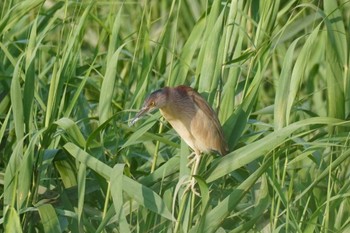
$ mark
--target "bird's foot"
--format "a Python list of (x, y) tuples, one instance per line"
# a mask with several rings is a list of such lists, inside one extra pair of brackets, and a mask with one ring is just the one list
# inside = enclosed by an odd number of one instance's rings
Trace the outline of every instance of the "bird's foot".
[(196, 181), (194, 177), (192, 177), (190, 181), (190, 185), (189, 183), (190, 188), (193, 193), (194, 194), (199, 197), (200, 197), (200, 193), (196, 190), (195, 185), (196, 185)]
[(193, 176), (191, 179), (183, 183), (186, 184), (186, 187), (183, 193), (184, 194), (190, 191), (194, 194), (199, 197), (200, 195), (200, 194), (196, 189), (195, 184), (196, 186), (196, 180)]
[(197, 172), (200, 160), (200, 153), (192, 152), (188, 157), (189, 161), (187, 165), (188, 167), (192, 166), (191, 177), (188, 181), (184, 182), (184, 185), (186, 182), (187, 186), (184, 191), (185, 194), (191, 190), (196, 196), (200, 196), (200, 194), (196, 189), (195, 187), (196, 183), (197, 183), (195, 178), (194, 175), (197, 175)]

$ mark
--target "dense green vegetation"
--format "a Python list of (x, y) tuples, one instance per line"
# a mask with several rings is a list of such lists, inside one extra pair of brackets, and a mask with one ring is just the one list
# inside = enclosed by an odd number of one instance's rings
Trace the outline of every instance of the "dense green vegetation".
[[(0, 232), (279, 232), (350, 232), (350, 146), (349, 142), (350, 84), (349, 70), (350, 2), (346, 0), (236, 1), (209, 0), (149, 1), (86, 1), (2, 0), (0, 4), (0, 223)], [(164, 86), (174, 86), (185, 83), (199, 91), (218, 112), (231, 151), (227, 156), (204, 155), (196, 179), (200, 198), (185, 188), (190, 174), (187, 156), (192, 152), (156, 111), (130, 128), (128, 122), (140, 107), (145, 97), (152, 91)]]

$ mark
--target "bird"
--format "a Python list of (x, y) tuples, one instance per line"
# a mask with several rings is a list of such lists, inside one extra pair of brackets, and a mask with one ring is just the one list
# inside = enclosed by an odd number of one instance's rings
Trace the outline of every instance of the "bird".
[(228, 146), (224, 137), (222, 128), (216, 113), (199, 93), (189, 86), (182, 85), (175, 87), (164, 87), (151, 93), (145, 100), (140, 110), (130, 122), (130, 125), (134, 125), (141, 117), (157, 109), (159, 109), (164, 118), (173, 128), (177, 133), (193, 151), (195, 156), (195, 163), (192, 175), (197, 175), (197, 171), (201, 154), (215, 152), (223, 156), (228, 153)]

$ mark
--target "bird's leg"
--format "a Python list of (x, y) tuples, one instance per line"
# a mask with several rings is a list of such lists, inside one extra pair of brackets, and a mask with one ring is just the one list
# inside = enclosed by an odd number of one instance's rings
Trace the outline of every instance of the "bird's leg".
[(195, 155), (193, 159), (195, 161), (193, 169), (192, 176), (197, 175), (199, 165), (200, 161), (200, 155), (199, 153), (195, 153)]
[(198, 152), (194, 152), (188, 157), (192, 157), (194, 154), (194, 157), (190, 159), (190, 163), (189, 161), (188, 165), (194, 164), (192, 166), (191, 172), (191, 176), (188, 187), (186, 188), (185, 192), (190, 189), (191, 189), (194, 194), (198, 196), (200, 196), (200, 195), (195, 189), (195, 187), (196, 181), (194, 176), (197, 175), (199, 165), (200, 161), (200, 153)]
[(183, 194), (190, 190), (192, 190), (192, 191), (195, 195), (200, 196), (200, 195), (195, 189), (196, 180), (194, 176), (197, 175), (200, 161), (200, 152), (196, 151), (193, 151), (188, 157), (190, 161), (188, 162), (187, 166), (188, 166), (192, 165), (191, 172), (191, 177), (189, 181), (183, 182), (187, 184), (187, 186)]
[(193, 164), (196, 158), (196, 152), (192, 152), (188, 157), (189, 161), (187, 164), (187, 168), (188, 167), (192, 164)]

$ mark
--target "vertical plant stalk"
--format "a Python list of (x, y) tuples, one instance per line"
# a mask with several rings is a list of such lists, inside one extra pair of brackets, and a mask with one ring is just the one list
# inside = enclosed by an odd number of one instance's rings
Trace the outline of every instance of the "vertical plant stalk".
[[(153, 157), (151, 168), (151, 172), (152, 174), (155, 170), (157, 163), (158, 156), (159, 152), (160, 141), (157, 140), (156, 145), (156, 146)], [(161, 134), (163, 130), (163, 125), (164, 125), (161, 121), (159, 128), (158, 133)]]
[(106, 194), (104, 206), (102, 215), (102, 219), (103, 219), (107, 216), (106, 215), (108, 209), (108, 205), (111, 193), (111, 182), (109, 181), (107, 181), (108, 183)]

